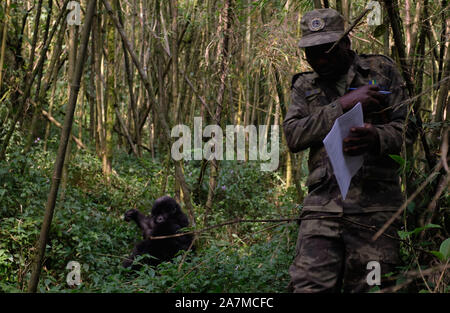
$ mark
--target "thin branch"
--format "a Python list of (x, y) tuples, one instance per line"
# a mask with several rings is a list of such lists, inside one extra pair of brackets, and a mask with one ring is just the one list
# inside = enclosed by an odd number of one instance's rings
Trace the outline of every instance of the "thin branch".
[(326, 51), (326, 53), (328, 53), (334, 49), (344, 37), (346, 37), (360, 21), (368, 12), (372, 10), (373, 9), (365, 9), (354, 21), (352, 24), (337, 41), (334, 42), (334, 43), (329, 50)]
[(418, 277), (423, 275), (424, 276), (428, 276), (434, 273), (434, 272), (442, 270), (443, 272), (447, 270), (449, 266), (448, 267), (448, 262), (445, 264), (433, 267), (423, 271), (410, 271), (392, 279), (402, 278), (406, 276), (407, 278), (404, 283), (383, 289), (378, 291), (378, 293), (391, 293), (395, 292), (408, 285)]
[[(60, 128), (64, 127), (54, 118), (46, 111), (42, 109), (41, 112), (44, 117), (45, 117), (52, 123), (59, 128)], [(71, 134), (71, 138), (74, 140), (78, 147), (82, 148), (83, 149), (87, 149), (86, 145), (79, 139), (75, 136), (76, 135)]]
[(421, 185), (403, 204), (397, 211), (385, 224), (372, 238), (373, 241), (376, 241), (386, 230), (403, 211), (408, 205), (438, 174), (442, 166), (442, 162), (440, 162), (434, 167), (433, 171)]

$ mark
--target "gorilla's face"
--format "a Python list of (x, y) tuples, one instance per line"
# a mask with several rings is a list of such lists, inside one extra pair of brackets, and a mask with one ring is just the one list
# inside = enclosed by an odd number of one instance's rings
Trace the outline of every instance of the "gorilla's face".
[(168, 212), (161, 212), (159, 213), (152, 216), (154, 216), (154, 220), (156, 224), (164, 224), (168, 219), (170, 215)]
[(155, 223), (160, 225), (166, 223), (169, 219), (169, 218), (177, 213), (178, 205), (175, 200), (169, 197), (165, 196), (160, 198), (156, 200), (152, 208), (151, 215), (152, 216)]

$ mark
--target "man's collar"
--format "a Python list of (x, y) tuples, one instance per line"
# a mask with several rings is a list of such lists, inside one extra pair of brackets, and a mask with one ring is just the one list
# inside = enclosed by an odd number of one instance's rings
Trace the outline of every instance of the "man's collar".
[(313, 84), (316, 84), (317, 80), (320, 78), (319, 74), (314, 71), (313, 72), (312, 74), (311, 72), (311, 80)]
[(368, 64), (355, 53), (353, 62), (352, 67), (357, 68), (355, 69), (365, 77), (367, 77), (370, 71), (370, 68)]

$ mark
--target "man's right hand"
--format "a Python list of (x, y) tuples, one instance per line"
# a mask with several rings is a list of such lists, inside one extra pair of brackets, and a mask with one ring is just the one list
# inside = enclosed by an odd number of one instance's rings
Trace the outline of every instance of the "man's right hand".
[(380, 90), (378, 86), (374, 85), (366, 85), (361, 87), (346, 94), (338, 99), (341, 105), (344, 112), (345, 112), (351, 109), (360, 101), (362, 106), (364, 113), (369, 113), (380, 109), (380, 105), (383, 98), (383, 95), (378, 92)]

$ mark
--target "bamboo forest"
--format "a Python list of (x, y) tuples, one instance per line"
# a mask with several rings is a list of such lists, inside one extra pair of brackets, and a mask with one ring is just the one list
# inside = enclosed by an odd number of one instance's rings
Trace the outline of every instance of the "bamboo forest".
[(448, 0), (169, 0), (1, 0), (0, 5), (0, 293), (291, 293), (295, 292), (450, 293), (450, 223), (449, 172), (450, 4)]

